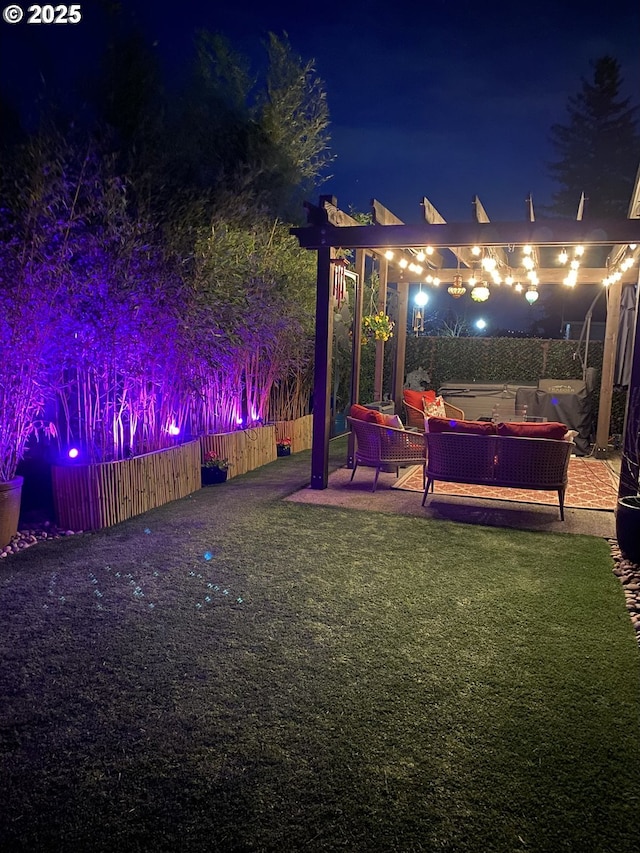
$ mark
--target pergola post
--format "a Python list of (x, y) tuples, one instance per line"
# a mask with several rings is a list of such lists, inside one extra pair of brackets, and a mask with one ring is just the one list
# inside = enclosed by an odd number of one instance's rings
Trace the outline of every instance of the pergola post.
[(408, 301), (409, 283), (401, 280), (397, 285), (397, 312), (396, 335), (396, 350), (393, 379), (393, 396), (396, 413), (400, 413), (402, 409), (405, 364), (408, 311)]
[(333, 312), (332, 297), (333, 269), (331, 261), (335, 258), (335, 249), (331, 247), (317, 249), (316, 321), (314, 363), (313, 412), (312, 450), (311, 467), (311, 489), (326, 489), (328, 484), (328, 466), (331, 412), (331, 369), (333, 342)]
[[(356, 252), (355, 262), (356, 272), (355, 296), (353, 312), (352, 357), (350, 404), (359, 403), (360, 372), (361, 366), (361, 342), (365, 269), (365, 251), (359, 248)], [(355, 435), (350, 431), (348, 437), (347, 468), (353, 469), (355, 460)]]
[(604, 342), (598, 418), (594, 453), (597, 458), (606, 458), (608, 454), (608, 442), (610, 431), (610, 426), (615, 368), (616, 352), (620, 318), (620, 308), (622, 285), (620, 281), (614, 281), (609, 287)]
[[(385, 342), (380, 340), (376, 342), (374, 385), (374, 400), (379, 401), (383, 399), (384, 352), (385, 350)], [(387, 291), (388, 271), (388, 261), (383, 256), (380, 260), (379, 277), (379, 286), (377, 307), (379, 311), (384, 311), (386, 314)]]
[(640, 281), (636, 288), (635, 327), (632, 360), (632, 367), (625, 410), (623, 434), (623, 443), (618, 498), (640, 495), (640, 484), (639, 480), (640, 468)]

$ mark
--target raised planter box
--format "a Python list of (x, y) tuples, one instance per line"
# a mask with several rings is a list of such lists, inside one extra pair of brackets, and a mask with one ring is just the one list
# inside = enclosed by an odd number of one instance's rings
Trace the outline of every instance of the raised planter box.
[(274, 426), (265, 426), (225, 433), (204, 435), (200, 439), (200, 448), (202, 461), (206, 453), (213, 452), (229, 461), (228, 479), (238, 476), (261, 466), (276, 459), (276, 432)]
[(275, 437), (277, 442), (287, 437), (291, 439), (291, 452), (294, 453), (310, 449), (312, 445), (312, 431), (313, 415), (307, 415), (291, 421), (279, 421), (275, 422)]
[(140, 514), (192, 493), (201, 488), (201, 457), (199, 441), (195, 440), (179, 446), (157, 451), (122, 461), (84, 465), (52, 466), (52, 475), (55, 515), (58, 526), (74, 530), (95, 530), (114, 525)]

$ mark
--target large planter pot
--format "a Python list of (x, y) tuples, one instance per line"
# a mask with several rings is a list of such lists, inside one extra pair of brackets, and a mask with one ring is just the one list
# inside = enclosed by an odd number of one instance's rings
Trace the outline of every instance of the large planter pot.
[(19, 519), (23, 478), (17, 475), (14, 479), (4, 482), (0, 482), (0, 548), (5, 547), (17, 532)]
[(640, 496), (621, 497), (618, 501), (616, 515), (616, 532), (618, 544), (624, 557), (636, 564), (640, 564)]

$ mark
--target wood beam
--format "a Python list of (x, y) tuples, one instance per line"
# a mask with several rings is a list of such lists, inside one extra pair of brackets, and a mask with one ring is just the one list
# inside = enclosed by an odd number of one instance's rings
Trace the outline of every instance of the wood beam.
[[(405, 223), (378, 201), (372, 198), (371, 202), (374, 224), (385, 225), (404, 225)], [(427, 256), (426, 263), (434, 269), (440, 269), (443, 265), (444, 261), (442, 255), (434, 249), (432, 254)], [(411, 247), (416, 249), (426, 249), (427, 246)]]
[(380, 250), (418, 246), (450, 247), (495, 246), (534, 244), (560, 247), (574, 244), (593, 245), (609, 245), (615, 243), (640, 243), (640, 219), (583, 221), (550, 219), (533, 222), (465, 223), (384, 226), (376, 225), (350, 227), (348, 230), (328, 224), (293, 228), (289, 232), (296, 236), (302, 248), (315, 249), (334, 247), (363, 248)]
[[(361, 353), (362, 320), (363, 312), (363, 296), (365, 280), (365, 252), (357, 249), (355, 261), (355, 273), (357, 277), (355, 291), (355, 302), (353, 310), (352, 361), (350, 399), (350, 404), (359, 403), (360, 385)], [(354, 432), (349, 432), (348, 440), (347, 467), (353, 469), (355, 462), (355, 436)]]
[(318, 249), (317, 262), (316, 317), (314, 364), (313, 412), (311, 471), (311, 489), (327, 489), (331, 410), (331, 373), (333, 330), (333, 308), (332, 301), (333, 267), (330, 261), (336, 256), (333, 247)]
[[(478, 196), (475, 195), (472, 202), (476, 222), (481, 223), (489, 223), (490, 221), (489, 217)], [(509, 267), (510, 265), (505, 252), (502, 248), (494, 248), (493, 254), (498, 263), (503, 266)]]
[(400, 414), (402, 410), (405, 360), (406, 356), (406, 346), (408, 311), (408, 301), (409, 283), (403, 281), (396, 284), (398, 297), (397, 302), (396, 341), (393, 381), (393, 396), (396, 414)]
[(609, 287), (604, 341), (598, 419), (596, 432), (595, 457), (602, 458), (608, 456), (608, 441), (610, 433), (610, 424), (612, 404), (613, 388), (615, 377), (615, 362), (620, 316), (620, 307), (622, 284), (620, 280), (612, 283)]
[[(424, 196), (421, 205), (423, 209), (424, 218), (427, 223), (433, 225), (445, 225), (446, 221), (440, 213), (430, 201)], [(478, 259), (472, 254), (470, 250), (459, 246), (453, 248), (449, 248), (459, 262), (472, 269)]]
[[(385, 341), (376, 341), (374, 384), (374, 400), (379, 401), (383, 400), (383, 385), (384, 363)], [(377, 310), (387, 312), (387, 303), (388, 265), (386, 259), (382, 258), (380, 262), (379, 275), (379, 286)]]

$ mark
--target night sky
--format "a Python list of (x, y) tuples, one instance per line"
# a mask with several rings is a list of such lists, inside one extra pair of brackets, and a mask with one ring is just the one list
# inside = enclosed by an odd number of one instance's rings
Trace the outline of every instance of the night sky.
[[(540, 0), (532, 5), (512, 2), (452, 2), (448, 0), (379, 2), (375, 0), (322, 4), (242, 1), (227, 3), (184, 0), (171, 4), (142, 0), (123, 0), (123, 14), (153, 42), (170, 79), (183, 73), (195, 29), (202, 27), (224, 33), (236, 48), (259, 62), (264, 55), (262, 44), (267, 32), (287, 33), (293, 48), (305, 61), (313, 58), (326, 89), (331, 119), (332, 176), (319, 191), (335, 195), (342, 209), (368, 210), (370, 198), (375, 197), (406, 222), (421, 222), (420, 201), (425, 194), (449, 221), (469, 221), (472, 215), (471, 199), (477, 192), (492, 220), (523, 219), (527, 194), (540, 206), (550, 201), (551, 186), (544, 164), (554, 157), (548, 141), (551, 124), (565, 122), (568, 97), (579, 90), (582, 77), (591, 78), (590, 62), (608, 53), (620, 62), (626, 90), (635, 102), (640, 91), (640, 3), (636, 0), (620, 0), (610, 5), (590, 0)], [(34, 98), (44, 90), (64, 89), (73, 105), (78, 83), (93, 73), (105, 39), (103, 1), (80, 3), (84, 20), (75, 26), (8, 24), (0, 20), (0, 88), (5, 98), (20, 106), (28, 117)]]

